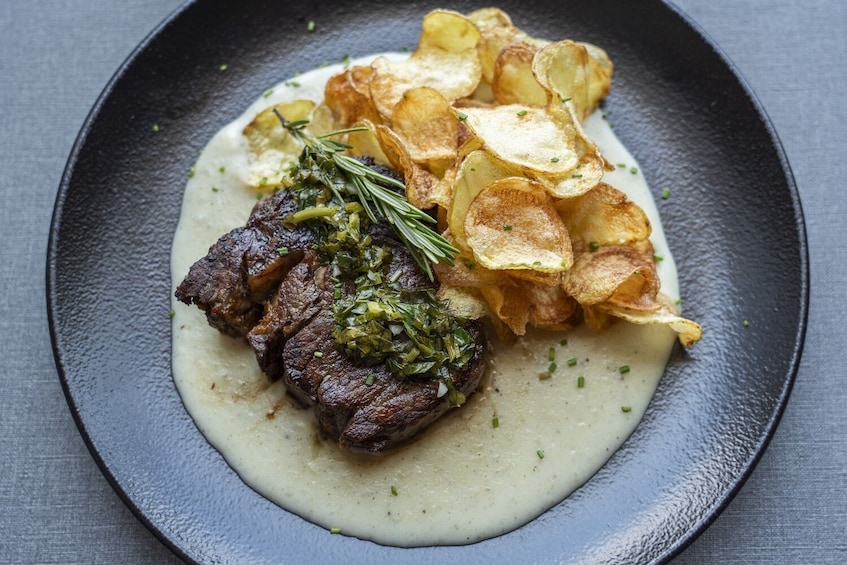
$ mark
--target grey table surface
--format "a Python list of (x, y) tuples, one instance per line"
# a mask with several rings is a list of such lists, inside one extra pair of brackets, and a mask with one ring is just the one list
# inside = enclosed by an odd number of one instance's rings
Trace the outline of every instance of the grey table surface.
[[(121, 502), (89, 455), (64, 399), (51, 352), (45, 304), (45, 257), (51, 213), (62, 171), (79, 128), (104, 85), (137, 44), (180, 4), (179, 0), (4, 0), (0, 5), (0, 296), (0, 563), (166, 563), (178, 561)], [(674, 560), (679, 563), (838, 563), (847, 561), (847, 393), (844, 380), (847, 307), (844, 290), (847, 279), (847, 202), (843, 190), (847, 160), (847, 2), (837, 0), (680, 0), (675, 2), (714, 39), (755, 91), (781, 138), (797, 180), (807, 225), (812, 279), (808, 333), (798, 377), (784, 416), (766, 453), (743, 488), (710, 528)]]

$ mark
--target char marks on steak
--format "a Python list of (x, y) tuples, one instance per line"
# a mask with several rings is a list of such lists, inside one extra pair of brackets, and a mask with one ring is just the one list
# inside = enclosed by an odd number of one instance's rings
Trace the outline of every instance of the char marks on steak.
[[(282, 226), (282, 219), (297, 208), (289, 191), (279, 191), (255, 207), (246, 226), (229, 232), (210, 248), (208, 255), (194, 264), (176, 294), (181, 301), (202, 307), (211, 326), (235, 337), (244, 336), (255, 352), (260, 367), (271, 379), (282, 379), (288, 390), (301, 404), (313, 407), (321, 433), (351, 451), (377, 453), (414, 435), (451, 408), (447, 395), (438, 396), (439, 381), (427, 378), (404, 378), (393, 376), (384, 363), (368, 367), (351, 360), (337, 349), (334, 336), (333, 289), (328, 267), (321, 264), (313, 247), (316, 239), (306, 227), (289, 230)], [(388, 278), (398, 271), (402, 288), (434, 288), (434, 283), (428, 279), (390, 228), (379, 223), (369, 232), (375, 243), (389, 248), (391, 255)], [(479, 321), (469, 321), (464, 326), (476, 344), (469, 363), (461, 370), (449, 371), (454, 388), (468, 396), (476, 390), (484, 370), (484, 340)], [(351, 282), (342, 289), (345, 294), (354, 291)], [(285, 256), (276, 250), (287, 247)], [(372, 374), (373, 384), (366, 384)]]

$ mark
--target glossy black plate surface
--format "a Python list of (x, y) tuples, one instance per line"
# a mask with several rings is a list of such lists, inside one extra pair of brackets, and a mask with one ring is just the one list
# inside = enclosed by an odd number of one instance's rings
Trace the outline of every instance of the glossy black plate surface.
[[(615, 0), (500, 1), (517, 25), (540, 37), (570, 37), (603, 45), (616, 64), (612, 93), (604, 106), (617, 133), (637, 158), (655, 193), (679, 271), (685, 314), (705, 326), (704, 339), (687, 353), (677, 349), (642, 424), (602, 470), (567, 500), (516, 532), (470, 546), (399, 549), (332, 534), (276, 507), (246, 486), (199, 433), (183, 407), (170, 377), (169, 254), (187, 173), (206, 141), (268, 87), (296, 73), (342, 57), (415, 47), (422, 15), (439, 6), (466, 12), (483, 5), (472, 2), (303, 2), (202, 0), (187, 5), (156, 30), (117, 73), (95, 106), (70, 157), (57, 200), (48, 255), (48, 303), (55, 357), (71, 410), (103, 473), (142, 521), (182, 558), (200, 562), (484, 562), (640, 562), (670, 558), (702, 531), (734, 495), (766, 447), (790, 391), (802, 347), (808, 298), (808, 261), (800, 203), (784, 154), (758, 103), (710, 41), (672, 7), (658, 1), (626, 3)], [(671, 187), (671, 198), (658, 199), (662, 187)]]

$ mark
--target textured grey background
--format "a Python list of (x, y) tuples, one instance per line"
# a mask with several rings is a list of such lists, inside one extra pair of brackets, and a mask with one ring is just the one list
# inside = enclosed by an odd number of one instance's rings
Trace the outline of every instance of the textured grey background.
[[(0, 369), (0, 563), (165, 563), (178, 561), (123, 505), (92, 460), (74, 424), (62, 394), (51, 353), (44, 298), (45, 255), (51, 211), (62, 171), (78, 130), (101, 89), (136, 45), (180, 3), (176, 0), (3, 0), (0, 4)], [(716, 41), (756, 92), (783, 142), (801, 194), (808, 230), (812, 277), (809, 330), (799, 375), (782, 421), (769, 448), (744, 488), (714, 524), (677, 559), (677, 563), (839, 563), (847, 561), (847, 386), (844, 357), (847, 265), (844, 182), (847, 165), (847, 3), (840, 0), (678, 0), (678, 4)]]

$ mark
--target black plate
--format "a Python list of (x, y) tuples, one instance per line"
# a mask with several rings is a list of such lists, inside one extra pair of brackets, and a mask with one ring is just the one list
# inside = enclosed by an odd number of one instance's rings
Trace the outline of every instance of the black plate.
[[(571, 37), (603, 45), (617, 64), (612, 93), (605, 106), (616, 132), (638, 159), (655, 192), (670, 186), (671, 197), (658, 203), (680, 273), (685, 313), (705, 326), (704, 338), (689, 352), (676, 351), (644, 419), (626, 443), (587, 484), (562, 503), (516, 532), (470, 546), (400, 549), (334, 535), (276, 507), (246, 486), (200, 435), (182, 405), (171, 379), (169, 316), (169, 254), (187, 173), (205, 142), (269, 86), (298, 72), (350, 55), (415, 47), (422, 16), (441, 2), (339, 1), (305, 2), (203, 0), (188, 5), (172, 16), (137, 49), (99, 98), (71, 154), (56, 203), (48, 255), (48, 303), (55, 356), (66, 395), (84, 438), (107, 478), (142, 521), (181, 557), (202, 562), (394, 562), (399, 560), (484, 562), (633, 561), (663, 560), (677, 553), (710, 523), (740, 487), (770, 439), (786, 401), (799, 361), (807, 312), (808, 262), (801, 208), (786, 158), (758, 102), (713, 44), (676, 9), (658, 1), (631, 3), (614, 0), (529, 1), (505, 0), (500, 3), (520, 27), (545, 38)], [(452, 1), (448, 7), (467, 12), (478, 4)], [(315, 33), (306, 31), (309, 19), (318, 23)]]

